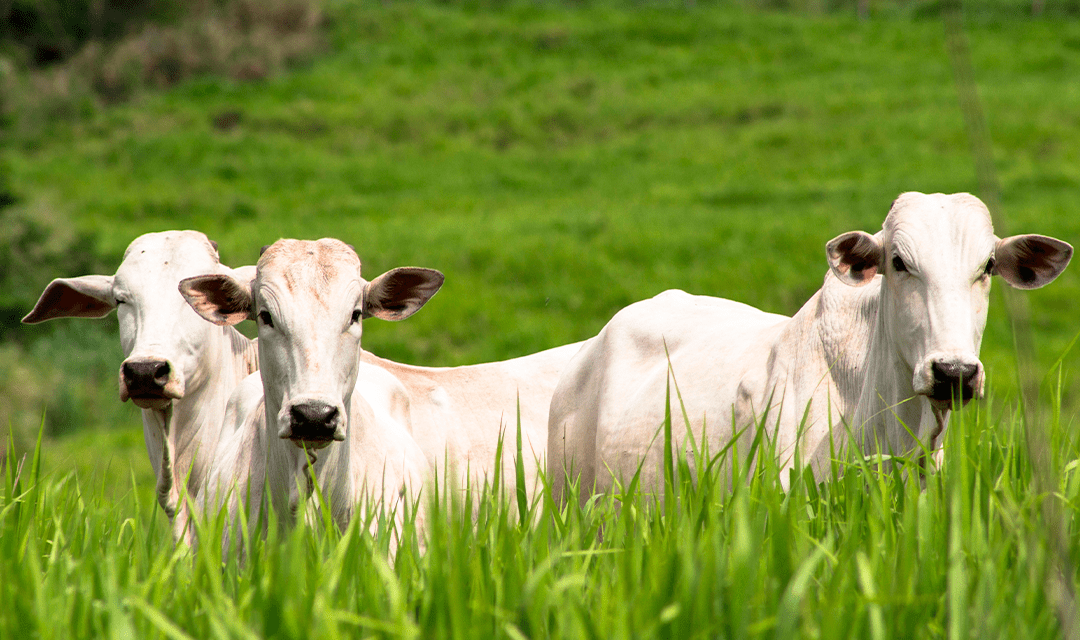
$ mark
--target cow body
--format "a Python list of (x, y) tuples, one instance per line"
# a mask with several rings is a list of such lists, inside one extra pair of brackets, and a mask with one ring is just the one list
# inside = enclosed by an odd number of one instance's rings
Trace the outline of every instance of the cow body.
[[(685, 405), (698, 448), (706, 441), (710, 452), (720, 452), (739, 429), (764, 418), (766, 431), (781, 458), (793, 463), (797, 426), (808, 409), (801, 453), (805, 460), (813, 444), (826, 441), (830, 425), (840, 425), (843, 415), (856, 403), (859, 392), (858, 378), (863, 362), (857, 346), (868, 343), (871, 320), (858, 313), (873, 305), (877, 285), (855, 290), (827, 276), (825, 287), (792, 318), (769, 313), (735, 302), (672, 290), (622, 309), (570, 364), (551, 402), (550, 477), (555, 494), (562, 496), (564, 468), (580, 478), (581, 486), (611, 492), (614, 478), (604, 470), (611, 467), (621, 483), (632, 477), (643, 459), (641, 486), (656, 488), (662, 472), (662, 426), (665, 420), (666, 394), (670, 388), (673, 444), (677, 451), (690, 450), (679, 404)], [(821, 322), (823, 309), (836, 313), (853, 312), (854, 322), (843, 329), (855, 357), (839, 358), (837, 346), (824, 340), (835, 323)], [(747, 451), (756, 431), (745, 428), (738, 443), (738, 450)]]
[(985, 206), (974, 196), (908, 193), (898, 198), (878, 235), (853, 232), (838, 237), (826, 245), (830, 268), (822, 287), (792, 318), (767, 313), (736, 302), (669, 291), (621, 310), (572, 360), (553, 395), (550, 418), (548, 467), (555, 497), (562, 498), (567, 472), (581, 481), (583, 500), (592, 488), (604, 492), (631, 478), (641, 465), (642, 487), (657, 489), (662, 472), (665, 395), (671, 380), (674, 451), (691, 451), (676, 394), (677, 387), (697, 444), (704, 442), (717, 454), (739, 433), (738, 450), (745, 454), (760, 425), (783, 470), (802, 460), (820, 477), (834, 451), (852, 444), (864, 451), (877, 450), (903, 455), (939, 448), (954, 399), (963, 403), (982, 394), (983, 372), (978, 353), (985, 324), (991, 274), (999, 274), (1014, 287), (1033, 288), (1051, 282), (1066, 266), (1073, 250), (1066, 243), (1038, 235), (996, 239)]
[(552, 395), (561, 373), (581, 345), (572, 344), (505, 361), (457, 367), (433, 368), (399, 364), (362, 351), (361, 360), (383, 369), (401, 382), (409, 397), (408, 413), (411, 433), (421, 448), (440, 482), (477, 489), (494, 480), (498, 445), (502, 439), (501, 475), (503, 488), (512, 495), (516, 488), (515, 458), (518, 445), (517, 432), (520, 417), (522, 460), (525, 478), (526, 494), (531, 501), (540, 489), (539, 470), (543, 468), (547, 445), (548, 414)]
[(116, 309), (125, 358), (119, 370), (120, 400), (131, 400), (141, 408), (147, 448), (157, 481), (157, 499), (171, 521), (176, 540), (185, 535), (189, 515), (184, 493), (194, 497), (206, 480), (210, 459), (218, 446), (227, 402), (234, 387), (257, 368), (257, 345), (231, 327), (218, 327), (207, 323), (190, 309), (176, 289), (182, 279), (196, 274), (219, 273), (242, 279), (251, 275), (249, 268), (233, 270), (220, 264), (215, 246), (201, 233), (194, 231), (169, 231), (142, 235), (129, 245), (115, 276), (94, 275), (53, 280), (23, 322), (34, 323), (61, 317), (99, 318)]

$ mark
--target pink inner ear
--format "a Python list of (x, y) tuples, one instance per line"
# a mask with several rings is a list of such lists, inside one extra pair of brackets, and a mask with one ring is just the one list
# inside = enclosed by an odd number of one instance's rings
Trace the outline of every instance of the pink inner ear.
[(1032, 289), (1042, 287), (1056, 279), (1069, 263), (1073, 250), (1069, 244), (1054, 238), (1032, 234), (1019, 236), (1014, 236), (1000, 240), (995, 253), (997, 260), (995, 271), (1011, 286), (1022, 289)]
[(187, 302), (201, 317), (217, 325), (234, 325), (250, 317), (251, 302), (248, 290), (229, 276), (217, 274), (187, 278), (180, 282), (179, 289)]
[(871, 277), (877, 273), (877, 262), (872, 263), (862, 260), (854, 260), (849, 257), (840, 263), (836, 266), (842, 273), (849, 274), (852, 278), (862, 279), (864, 277)]
[(862, 284), (872, 279), (878, 272), (882, 254), (882, 250), (876, 239), (868, 234), (860, 232), (854, 232), (837, 237), (827, 245), (827, 252), (830, 264), (838, 276), (852, 284)]
[(443, 283), (443, 275), (435, 270), (412, 267), (398, 267), (376, 278), (366, 286), (364, 311), (365, 317), (376, 317), (386, 320), (400, 320), (408, 317), (417, 311), (436, 293)]

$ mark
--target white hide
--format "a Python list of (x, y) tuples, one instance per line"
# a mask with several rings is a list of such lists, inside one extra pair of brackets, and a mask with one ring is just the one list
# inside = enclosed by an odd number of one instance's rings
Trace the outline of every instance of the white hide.
[(996, 239), (987, 209), (975, 196), (908, 193), (898, 197), (878, 235), (855, 232), (839, 236), (826, 245), (830, 267), (821, 289), (791, 318), (769, 313), (733, 301), (669, 291), (621, 310), (572, 360), (554, 392), (550, 415), (548, 474), (557, 501), (563, 498), (567, 474), (580, 481), (582, 500), (596, 491), (611, 492), (615, 479), (628, 482), (641, 464), (641, 486), (652, 491), (659, 486), (662, 470), (665, 393), (671, 382), (674, 451), (690, 451), (675, 388), (680, 392), (694, 435), (716, 454), (739, 432), (738, 450), (745, 455), (761, 423), (783, 470), (799, 461), (810, 464), (818, 478), (829, 468), (832, 452), (845, 449), (851, 435), (860, 450), (922, 455), (916, 439), (931, 451), (941, 447), (954, 392), (962, 402), (981, 396), (984, 374), (978, 357), (986, 316), (991, 273), (1020, 288), (1034, 288), (1051, 282), (1067, 265), (1073, 249), (1065, 243), (1038, 235)]
[[(316, 459), (313, 467), (323, 495), (331, 502), (334, 520), (343, 527), (372, 496), (380, 507), (403, 514), (403, 499), (416, 505), (425, 477), (426, 460), (408, 431), (405, 394), (395, 379), (376, 367), (359, 363), (361, 318), (373, 316), (394, 320), (411, 316), (440, 287), (443, 278), (438, 272), (412, 268), (395, 269), (369, 283), (360, 276), (360, 261), (351, 249), (339, 241), (326, 239), (315, 242), (280, 240), (265, 251), (257, 266), (256, 277), (250, 283), (213, 275), (189, 279), (180, 286), (189, 303), (207, 319), (220, 324), (234, 324), (246, 318), (258, 318), (260, 373), (245, 380), (231, 399), (226, 420), (233, 434), (221, 443), (207, 490), (208, 502), (219, 505), (229, 491), (239, 491), (261, 501), (263, 484), (284, 523), (306, 497), (296, 491), (307, 482), (309, 455)], [(258, 517), (258, 500), (248, 506), (248, 517)], [(234, 515), (239, 502), (230, 501)]]
[[(220, 264), (216, 249), (204, 234), (196, 231), (170, 231), (141, 235), (129, 245), (115, 276), (92, 275), (53, 280), (23, 322), (34, 323), (61, 317), (101, 318), (116, 308), (125, 359), (120, 368), (120, 400), (131, 400), (142, 409), (146, 445), (157, 480), (158, 501), (171, 520), (176, 540), (186, 536), (188, 516), (184, 493), (194, 497), (205, 481), (210, 459), (217, 447), (226, 404), (235, 385), (257, 367), (257, 345), (230, 327), (212, 326), (192, 311), (176, 289), (180, 281), (189, 276), (208, 273), (228, 274), (239, 279), (251, 279), (250, 267), (233, 270)], [(135, 389), (131, 387), (134, 373), (141, 367), (152, 372), (143, 378), (155, 378)]]
[[(380, 368), (360, 363), (350, 406), (350, 433), (345, 442), (330, 445), (315, 453), (311, 471), (332, 507), (332, 518), (339, 527), (344, 527), (356, 514), (357, 505), (366, 504), (369, 492), (375, 498), (372, 502), (397, 511), (398, 519), (403, 513), (402, 496), (415, 501), (424, 476), (422, 453), (408, 435), (406, 392), (395, 379)], [(266, 427), (263, 383), (259, 373), (248, 376), (235, 390), (225, 417), (227, 436), (221, 440), (200, 504), (204, 513), (215, 514), (224, 506), (229, 510), (228, 522), (234, 523), (244, 508), (252, 530), (267, 525), (262, 509), (264, 499), (270, 500), (282, 526), (291, 523), (311, 491), (305, 451), (291, 441), (280, 437)], [(224, 551), (228, 550), (230, 541), (228, 535), (223, 541)], [(422, 510), (415, 521), (422, 528)]]
[(514, 495), (516, 488), (515, 464), (518, 422), (520, 416), (522, 458), (527, 499), (531, 502), (541, 489), (538, 471), (543, 468), (547, 445), (548, 414), (552, 395), (561, 373), (580, 347), (578, 342), (510, 360), (459, 367), (433, 368), (399, 364), (362, 351), (361, 361), (380, 367), (398, 379), (408, 393), (408, 410), (413, 436), (423, 451), (440, 484), (452, 484), (463, 489), (467, 483), (475, 490), (493, 481), (499, 440), (503, 440), (500, 472), (506, 495)]

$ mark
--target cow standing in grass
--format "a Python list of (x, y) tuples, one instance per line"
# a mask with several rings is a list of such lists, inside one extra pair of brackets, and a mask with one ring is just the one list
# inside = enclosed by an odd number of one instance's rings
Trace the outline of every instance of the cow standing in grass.
[[(621, 310), (577, 355), (561, 378), (552, 401), (549, 431), (548, 473), (556, 499), (562, 499), (567, 474), (580, 480), (583, 500), (594, 489), (605, 492), (630, 479), (641, 465), (642, 486), (655, 491), (662, 473), (665, 391), (673, 378), (689, 416), (689, 429), (716, 454), (734, 438), (745, 454), (760, 423), (784, 470), (800, 459), (809, 462), (818, 478), (829, 468), (833, 447), (842, 448), (850, 435), (859, 450), (920, 455), (940, 448), (954, 398), (962, 404), (983, 394), (984, 370), (978, 356), (986, 318), (991, 275), (999, 275), (1014, 288), (1031, 289), (1050, 283), (1065, 269), (1073, 253), (1070, 244), (1036, 234), (997, 239), (986, 206), (972, 195), (904, 193), (894, 202), (881, 231), (874, 236), (861, 231), (845, 233), (826, 244), (829, 271), (822, 287), (791, 319), (731, 301), (670, 290)], [(672, 443), (678, 452), (690, 447), (676, 400)]]
[[(548, 413), (552, 395), (561, 373), (580, 347), (580, 342), (505, 361), (457, 367), (435, 368), (400, 364), (363, 352), (361, 359), (384, 370), (400, 381), (408, 395), (411, 432), (425, 453), (439, 481), (455, 485), (462, 490), (469, 485), (474, 491), (492, 482), (498, 469), (501, 488), (513, 495), (517, 488), (516, 453), (520, 445), (525, 499), (532, 503), (541, 488), (539, 470), (543, 469), (547, 445)], [(497, 450), (501, 439), (503, 456), (496, 467)], [(521, 442), (517, 442), (519, 421)]]
[(233, 270), (220, 263), (216, 246), (198, 231), (170, 231), (141, 235), (129, 245), (115, 276), (93, 275), (52, 280), (32, 310), (22, 321), (30, 324), (63, 317), (102, 318), (116, 308), (125, 359), (118, 372), (120, 401), (130, 400), (141, 408), (147, 448), (157, 481), (157, 499), (171, 521), (176, 540), (186, 536), (189, 513), (185, 493), (194, 497), (206, 479), (210, 458), (217, 449), (227, 402), (235, 386), (257, 368), (257, 345), (231, 327), (215, 327), (195, 314), (176, 290), (181, 279), (205, 273), (227, 274), (238, 279), (251, 279), (251, 267)]
[(259, 260), (254, 279), (242, 280), (216, 273), (190, 278), (179, 284), (182, 294), (199, 314), (216, 325), (230, 325), (252, 318), (258, 322), (260, 371), (243, 382), (230, 400), (226, 418), (231, 434), (219, 447), (204, 499), (209, 508), (227, 503), (234, 518), (247, 499), (248, 517), (258, 521), (265, 486), (269, 499), (285, 523), (307, 497), (312, 471), (338, 525), (343, 526), (369, 504), (403, 515), (403, 500), (416, 504), (427, 475), (427, 461), (408, 431), (404, 391), (387, 372), (359, 361), (362, 318), (401, 320), (416, 312), (440, 287), (444, 277), (437, 271), (415, 268), (397, 268), (369, 282), (361, 278), (361, 263), (353, 250), (339, 240), (325, 239), (318, 241), (281, 240), (268, 248)]

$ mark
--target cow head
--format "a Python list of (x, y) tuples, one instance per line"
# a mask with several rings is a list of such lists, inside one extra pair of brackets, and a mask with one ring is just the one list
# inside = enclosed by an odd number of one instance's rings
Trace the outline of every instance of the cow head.
[(1025, 235), (999, 239), (994, 234), (989, 211), (979, 199), (969, 194), (938, 194), (904, 193), (894, 203), (880, 232), (873, 236), (863, 232), (848, 232), (827, 243), (827, 254), (833, 274), (843, 282), (857, 287), (869, 283), (878, 274), (882, 275), (880, 313), (886, 339), (898, 358), (912, 372), (911, 387), (915, 394), (928, 398), (936, 414), (948, 411), (954, 400), (964, 403), (983, 394), (984, 374), (979, 352), (986, 319), (991, 276), (998, 275), (1015, 288), (1032, 289), (1050, 283), (1065, 269), (1072, 255), (1072, 247), (1061, 240), (1038, 235)]
[(54, 280), (47, 286), (33, 309), (22, 321), (31, 324), (62, 317), (100, 318), (117, 309), (121, 342), (125, 357), (119, 372), (119, 394), (122, 401), (129, 400), (144, 409), (163, 409), (173, 401), (183, 397), (192, 380), (206, 375), (204, 358), (200, 354), (209, 332), (217, 330), (194, 313), (176, 291), (177, 284), (186, 277), (202, 273), (242, 274), (245, 270), (234, 271), (220, 264), (216, 245), (198, 231), (167, 231), (140, 236), (130, 244), (114, 276), (92, 275)]
[(444, 280), (441, 272), (411, 267), (394, 269), (368, 283), (361, 276), (361, 261), (349, 246), (335, 239), (314, 241), (280, 240), (266, 249), (258, 262), (255, 280), (248, 282), (217, 274), (189, 278), (180, 284), (181, 293), (201, 316), (217, 324), (234, 324), (248, 318), (257, 320), (261, 368), (269, 429), (276, 429), (278, 436), (312, 449), (345, 439), (348, 407), (356, 379), (363, 318), (372, 317), (398, 321), (412, 315), (436, 293)]

